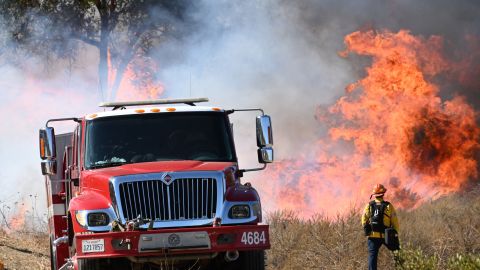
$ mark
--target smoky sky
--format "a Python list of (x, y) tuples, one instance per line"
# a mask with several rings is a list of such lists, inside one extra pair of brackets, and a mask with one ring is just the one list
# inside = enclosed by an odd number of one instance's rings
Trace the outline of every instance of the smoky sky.
[[(445, 54), (454, 61), (468, 57), (471, 53), (466, 40), (469, 36), (480, 36), (480, 2), (471, 0), (451, 1), (444, 0), (436, 1), (382, 1), (378, 0), (350, 1), (327, 0), (323, 1), (304, 0), (296, 1), (278, 0), (256, 1), (212, 1), (205, 0), (196, 2), (189, 10), (187, 23), (180, 25), (186, 34), (176, 39), (169, 40), (152, 53), (162, 67), (158, 76), (166, 85), (166, 95), (207, 95), (220, 104), (233, 107), (244, 106), (261, 106), (274, 116), (274, 125), (278, 131), (278, 153), (280, 158), (293, 158), (325, 131), (314, 122), (313, 117), (316, 105), (331, 104), (335, 99), (344, 94), (344, 87), (365, 75), (365, 68), (371, 60), (353, 55), (345, 59), (338, 56), (338, 52), (344, 49), (343, 37), (353, 31), (374, 29), (379, 31), (386, 29), (395, 32), (405, 28), (414, 35), (428, 37), (438, 35), (443, 37)], [(476, 79), (470, 80), (470, 85), (463, 85), (450, 76), (442, 78), (432, 78), (439, 86), (442, 96), (448, 99), (459, 94), (467, 96), (469, 104), (480, 105), (480, 94)], [(467, 77), (478, 78), (478, 54), (470, 65), (474, 67)], [(245, 152), (254, 153), (254, 147)]]
[[(336, 0), (247, 0), (241, 1), (219, 0), (199, 0), (189, 4), (187, 14), (175, 24), (176, 33), (167, 36), (149, 54), (158, 63), (159, 69), (156, 78), (166, 88), (162, 97), (176, 98), (206, 96), (211, 99), (210, 104), (228, 108), (251, 108), (260, 107), (272, 115), (277, 159), (292, 159), (312, 156), (311, 145), (326, 132), (314, 118), (316, 106), (333, 104), (343, 93), (346, 86), (362, 77), (370, 59), (352, 56), (346, 59), (338, 56), (338, 52), (344, 49), (343, 37), (351, 32), (364, 29), (388, 29), (394, 32), (406, 28), (416, 35), (439, 35), (445, 38), (445, 52), (456, 61), (472, 53), (471, 70), (465, 77), (479, 78), (479, 54), (473, 54), (465, 38), (469, 36), (480, 37), (480, 1), (474, 0), (383, 0), (346, 1)], [(7, 126), (2, 127), (0, 161), (10, 168), (2, 173), (0, 184), (8, 187), (0, 192), (0, 197), (7, 193), (15, 193), (28, 185), (28, 192), (45, 190), (39, 168), (37, 140), (38, 129), (48, 118), (80, 116), (96, 110), (98, 80), (96, 72), (98, 65), (97, 52), (87, 45), (81, 45), (76, 62), (59, 62), (47, 69), (41, 58), (31, 57), (28, 65), (15, 66), (1, 60), (0, 75), (0, 103), (2, 115), (8, 115)], [(237, 147), (242, 168), (256, 166), (256, 149), (253, 114), (233, 115)], [(468, 102), (480, 108), (480, 96), (478, 80), (472, 79), (465, 85), (447, 77), (440, 79), (442, 95), (448, 98), (458, 94), (465, 95)], [(9, 44), (7, 35), (0, 29), (1, 44)], [(165, 14), (157, 10), (152, 10), (152, 16)], [(34, 78), (26, 79), (31, 73), (38, 74)], [(250, 174), (246, 179), (255, 178), (256, 174)], [(4, 58), (16, 56), (3, 54)], [(11, 181), (21, 183), (11, 186)], [(21, 113), (12, 113), (15, 109)]]

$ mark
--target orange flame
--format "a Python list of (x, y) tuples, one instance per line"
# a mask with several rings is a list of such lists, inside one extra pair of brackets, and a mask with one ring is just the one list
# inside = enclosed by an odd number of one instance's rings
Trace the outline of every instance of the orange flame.
[[(119, 86), (117, 91), (116, 100), (142, 100), (155, 99), (161, 96), (164, 90), (164, 86), (155, 81), (155, 74), (159, 68), (152, 59), (142, 54), (137, 54), (129, 64), (124, 72)], [(117, 75), (117, 69), (113, 66), (110, 51), (108, 51), (108, 66), (109, 88), (112, 89)]]
[(448, 71), (451, 65), (442, 55), (442, 38), (434, 36), (427, 39), (411, 35), (407, 30), (396, 33), (367, 31), (351, 33), (345, 37), (346, 50), (339, 55), (346, 57), (350, 53), (371, 57), (373, 62), (366, 70), (366, 77), (348, 86), (346, 94), (328, 109), (319, 106), (316, 114), (317, 120), (329, 128), (328, 138), (319, 139), (313, 154), (294, 161), (280, 161), (267, 172), (269, 179), (278, 179), (279, 183), (270, 190), (262, 190), (272, 202), (271, 208), (292, 209), (306, 217), (318, 212), (330, 216), (350, 210), (353, 205), (360, 207), (367, 202), (374, 184), (383, 183), (389, 190), (386, 195), (397, 207), (408, 208), (415, 207), (425, 200), (460, 190), (478, 179), (478, 162), (475, 157), (479, 150), (480, 130), (475, 121), (476, 114), (473, 108), (460, 96), (444, 101), (439, 95), (439, 88), (431, 82), (433, 77)]
[(20, 231), (25, 228), (25, 221), (28, 210), (28, 205), (24, 203), (22, 203), (14, 215), (10, 218), (8, 222), (9, 224), (9, 228), (7, 228), (6, 232), (9, 233), (16, 232)]

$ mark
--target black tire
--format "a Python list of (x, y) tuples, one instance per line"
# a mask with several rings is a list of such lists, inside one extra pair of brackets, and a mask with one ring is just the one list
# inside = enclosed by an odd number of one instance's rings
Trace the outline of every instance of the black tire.
[(123, 270), (131, 270), (131, 263), (126, 259), (79, 259), (78, 262), (78, 270), (102, 270), (106, 269)]
[(101, 269), (100, 260), (98, 259), (78, 259), (78, 270), (99, 270)]
[(54, 253), (53, 252), (53, 247), (52, 240), (50, 240), (50, 258), (51, 266), (51, 270), (56, 270), (56, 264), (55, 266), (56, 261), (56, 257)]
[(265, 251), (261, 250), (262, 251), (250, 251), (240, 252), (239, 262), (242, 270), (265, 270)]
[(224, 258), (224, 253), (218, 255), (222, 255), (217, 258), (215, 264), (208, 269), (223, 270), (265, 270), (265, 251), (261, 250), (259, 251), (244, 251), (239, 253), (239, 258), (232, 262), (226, 262)]
[(74, 236), (75, 238), (74, 232), (72, 218), (69, 212), (67, 220), (68, 239), (68, 243), (69, 247), (72, 247), (74, 242)]

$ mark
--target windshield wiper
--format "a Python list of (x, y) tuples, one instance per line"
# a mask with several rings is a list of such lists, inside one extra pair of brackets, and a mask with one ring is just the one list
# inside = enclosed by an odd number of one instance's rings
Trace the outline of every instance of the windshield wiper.
[(127, 164), (129, 164), (129, 162), (123, 161), (121, 162), (110, 162), (95, 164), (90, 165), (89, 168), (90, 169), (94, 169), (110, 167), (119, 166)]

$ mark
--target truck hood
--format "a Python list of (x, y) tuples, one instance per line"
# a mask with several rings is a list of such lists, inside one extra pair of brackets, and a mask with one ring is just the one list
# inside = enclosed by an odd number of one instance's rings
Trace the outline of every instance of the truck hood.
[(109, 180), (111, 177), (137, 174), (144, 174), (160, 172), (170, 172), (193, 171), (221, 171), (226, 169), (227, 167), (236, 166), (236, 164), (232, 162), (214, 162), (192, 161), (185, 160), (187, 161), (166, 161), (150, 162), (129, 164), (113, 167), (91, 170), (82, 171), (82, 177), (81, 190), (85, 191), (89, 190), (98, 192), (109, 198)]

